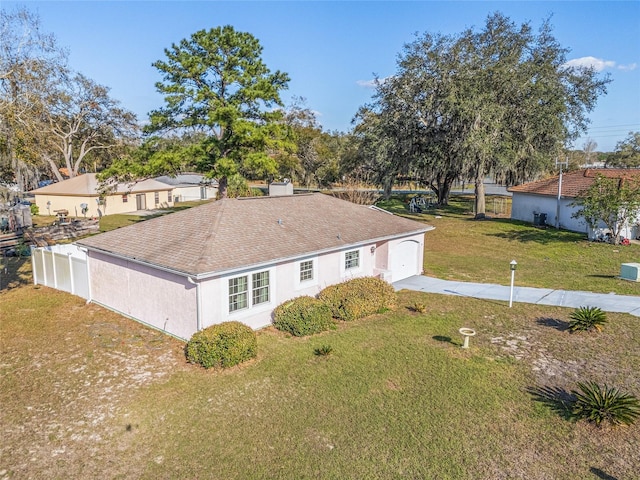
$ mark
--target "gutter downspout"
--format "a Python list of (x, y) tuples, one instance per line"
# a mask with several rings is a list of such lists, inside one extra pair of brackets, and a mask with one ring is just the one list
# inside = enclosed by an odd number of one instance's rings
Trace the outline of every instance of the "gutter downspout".
[(201, 287), (200, 282), (195, 281), (192, 277), (188, 276), (186, 277), (188, 282), (196, 286), (196, 296), (197, 312), (196, 325), (197, 331), (201, 331)]

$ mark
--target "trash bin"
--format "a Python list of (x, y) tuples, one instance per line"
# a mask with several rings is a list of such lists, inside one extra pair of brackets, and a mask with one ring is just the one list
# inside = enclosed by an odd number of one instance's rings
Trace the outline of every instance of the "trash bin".
[(545, 213), (540, 213), (539, 220), (539, 225), (541, 226), (545, 226), (546, 224), (547, 214)]
[(535, 226), (539, 225), (540, 221), (540, 216), (539, 214), (534, 212), (534, 216), (533, 225)]

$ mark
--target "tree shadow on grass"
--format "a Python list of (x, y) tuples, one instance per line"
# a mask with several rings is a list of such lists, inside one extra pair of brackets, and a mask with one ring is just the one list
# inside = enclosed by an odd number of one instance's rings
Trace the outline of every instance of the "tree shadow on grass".
[(444, 343), (448, 343), (454, 346), (462, 346), (462, 342), (458, 342), (453, 340), (451, 337), (442, 335), (436, 335), (431, 337), (433, 338), (431, 339)]
[(579, 240), (572, 236), (562, 235), (555, 231), (548, 231), (536, 229), (511, 229), (513, 230), (490, 234), (489, 235), (499, 238), (518, 241), (522, 243), (537, 243), (543, 245), (547, 245), (561, 243), (574, 243)]
[(555, 318), (545, 317), (539, 317), (535, 320), (538, 325), (554, 328), (559, 331), (566, 331), (569, 327), (569, 323)]
[(595, 467), (590, 467), (589, 471), (598, 478), (602, 480), (618, 480), (618, 478), (610, 475), (600, 469)]
[(558, 415), (565, 420), (571, 420), (575, 418), (572, 412), (572, 406), (575, 400), (575, 396), (571, 393), (559, 387), (550, 387), (546, 386), (542, 387), (537, 386), (535, 387), (529, 387), (525, 390), (533, 397), (533, 400), (541, 403), (549, 407), (551, 411)]
[(0, 257), (0, 291), (4, 291), (19, 287), (21, 286), (33, 284), (30, 267), (31, 259), (30, 257)]

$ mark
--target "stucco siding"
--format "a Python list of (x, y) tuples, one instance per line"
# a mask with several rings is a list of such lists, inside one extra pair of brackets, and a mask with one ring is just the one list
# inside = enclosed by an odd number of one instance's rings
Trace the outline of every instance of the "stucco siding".
[[(405, 242), (414, 242), (416, 246), (415, 264), (411, 269), (411, 274), (422, 274), (424, 243), (424, 234), (420, 234), (385, 242), (373, 243), (320, 255), (311, 255), (289, 262), (283, 262), (204, 280), (201, 285), (202, 299), (202, 328), (225, 321), (236, 320), (257, 329), (270, 325), (272, 321), (272, 312), (279, 305), (290, 299), (304, 295), (315, 296), (324, 288), (353, 278), (378, 275), (380, 270), (385, 270), (390, 264), (390, 255), (394, 248)], [(248, 306), (231, 313), (229, 307), (229, 280), (238, 277), (247, 277), (248, 287)], [(256, 305), (252, 305), (252, 273), (269, 271), (269, 301)], [(302, 262), (313, 262), (313, 278), (300, 281), (300, 267)], [(347, 252), (358, 252), (358, 266), (349, 269), (345, 268)]]
[[(371, 249), (374, 243), (363, 246), (346, 248), (341, 251), (303, 257), (294, 261), (277, 263), (272, 265), (237, 272), (203, 281), (202, 327), (225, 321), (236, 320), (246, 324), (256, 329), (270, 325), (272, 321), (272, 312), (280, 304), (290, 299), (304, 295), (315, 296), (325, 287), (353, 278), (374, 275), (376, 249), (372, 254)], [(229, 279), (245, 276), (248, 280), (248, 293), (249, 299), (247, 307), (233, 312), (229, 312)], [(269, 301), (255, 306), (251, 304), (252, 289), (251, 278), (253, 273), (268, 271), (270, 284)], [(313, 278), (300, 282), (300, 263), (309, 261), (313, 263)], [(345, 268), (345, 253), (358, 251), (359, 259), (358, 266), (350, 269)]]
[[(181, 202), (202, 200), (202, 194), (201, 187), (197, 185), (192, 186), (178, 186), (174, 187), (173, 191), (174, 201), (177, 197), (177, 201)], [(212, 186), (205, 186), (205, 199), (215, 199), (217, 194), (217, 188)]]
[[(557, 198), (547, 196), (526, 194), (514, 192), (512, 198), (512, 204), (511, 219), (533, 223), (534, 219), (534, 213), (547, 213), (546, 225), (556, 226), (556, 218), (558, 205)], [(560, 203), (560, 219), (559, 226), (564, 229), (577, 232), (587, 233), (587, 223), (581, 218), (574, 218), (573, 215), (580, 207), (571, 204), (576, 200), (572, 198), (561, 198)]]
[(91, 300), (123, 314), (183, 339), (188, 339), (197, 330), (197, 316), (196, 287), (188, 282), (187, 278), (121, 259), (106, 256), (96, 252), (89, 252), (88, 260), (90, 276)]
[[(35, 199), (36, 205), (38, 206), (40, 215), (55, 215), (55, 210), (67, 210), (72, 217), (97, 217), (101, 215), (120, 214), (133, 212), (137, 210), (136, 193), (127, 194), (127, 202), (123, 201), (123, 195), (119, 194), (115, 195), (109, 195), (104, 199), (102, 204), (97, 204), (98, 196), (72, 196), (58, 195), (36, 194)], [(145, 196), (146, 209), (150, 209), (165, 208), (174, 205), (169, 200), (170, 196), (170, 192), (164, 191), (159, 191), (159, 203), (155, 204), (155, 192), (146, 192), (141, 194)], [(82, 212), (82, 204), (86, 204), (88, 209), (85, 215)]]

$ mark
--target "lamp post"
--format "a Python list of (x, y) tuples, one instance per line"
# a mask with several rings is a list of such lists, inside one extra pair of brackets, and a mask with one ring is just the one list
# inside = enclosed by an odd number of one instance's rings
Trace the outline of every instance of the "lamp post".
[(511, 277), (510, 294), (509, 305), (510, 309), (512, 307), (513, 299), (514, 282), (515, 272), (517, 264), (516, 260), (512, 260), (510, 263)]

